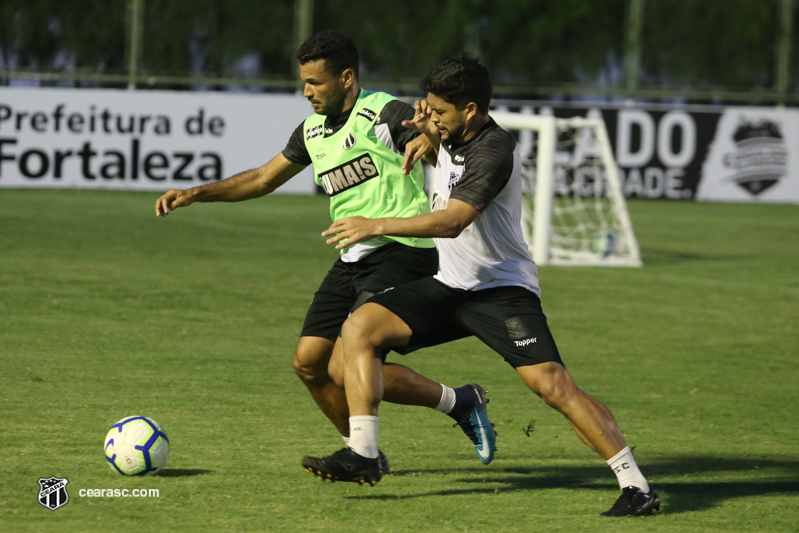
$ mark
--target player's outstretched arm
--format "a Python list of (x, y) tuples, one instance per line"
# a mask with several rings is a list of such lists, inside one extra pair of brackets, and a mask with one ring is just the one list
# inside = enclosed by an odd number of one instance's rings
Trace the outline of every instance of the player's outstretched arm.
[(304, 169), (304, 165), (293, 163), (287, 159), (281, 153), (261, 167), (243, 172), (221, 181), (204, 185), (186, 190), (170, 190), (164, 194), (156, 201), (155, 210), (157, 216), (165, 216), (171, 211), (180, 207), (186, 207), (195, 202), (214, 202), (218, 201), (231, 202), (240, 201), (259, 197), (270, 193)]
[(361, 217), (348, 217), (334, 221), (328, 229), (322, 233), (322, 237), (327, 237), (326, 244), (336, 244), (336, 249), (341, 249), (356, 243), (385, 235), (405, 237), (440, 238), (456, 238), (466, 228), (479, 217), (480, 211), (465, 202), (455, 199), (450, 199), (445, 209), (407, 218), (378, 218), (372, 219)]

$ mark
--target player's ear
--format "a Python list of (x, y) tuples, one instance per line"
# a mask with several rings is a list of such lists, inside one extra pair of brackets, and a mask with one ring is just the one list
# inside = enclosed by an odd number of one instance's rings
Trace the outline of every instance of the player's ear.
[(346, 89), (350, 89), (355, 82), (355, 76), (354, 71), (350, 68), (346, 68), (341, 74), (341, 81), (343, 85)]
[(465, 116), (467, 120), (473, 119), (479, 112), (479, 108), (475, 102), (469, 102), (465, 107)]

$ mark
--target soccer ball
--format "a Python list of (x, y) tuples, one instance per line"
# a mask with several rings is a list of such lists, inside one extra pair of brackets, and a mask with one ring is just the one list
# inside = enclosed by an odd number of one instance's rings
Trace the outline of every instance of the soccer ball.
[(593, 244), (593, 249), (594, 253), (598, 254), (603, 258), (605, 258), (620, 251), (618, 248), (620, 243), (619, 236), (614, 230), (598, 234), (594, 239)]
[(165, 466), (169, 452), (169, 440), (166, 434), (157, 422), (142, 416), (132, 416), (123, 419), (112, 426), (105, 439), (105, 457), (110, 465), (111, 469), (121, 474), (131, 476), (158, 472)]

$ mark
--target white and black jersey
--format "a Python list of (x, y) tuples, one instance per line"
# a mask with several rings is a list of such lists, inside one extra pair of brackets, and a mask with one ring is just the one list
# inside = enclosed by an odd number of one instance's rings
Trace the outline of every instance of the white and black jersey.
[(433, 211), (444, 209), (451, 198), (463, 201), (481, 212), (480, 216), (455, 239), (436, 238), (440, 261), (440, 272), (434, 277), (448, 286), (472, 291), (504, 286), (521, 286), (540, 296), (537, 269), (522, 235), (521, 224), (521, 158), (514, 138), (490, 119), (467, 143), (455, 146), (442, 142), (437, 161), (431, 205)]
[[(406, 144), (419, 134), (415, 131), (402, 126), (403, 120), (412, 120), (415, 112), (413, 107), (407, 103), (399, 100), (393, 100), (385, 105), (377, 118), (375, 125), (375, 133), (385, 146), (397, 153), (404, 154)], [(308, 166), (312, 164), (312, 154), (309, 154), (305, 143), (304, 122), (295, 129), (282, 153), (291, 162)], [(348, 122), (352, 109), (339, 115), (328, 115), (325, 120), (324, 137), (332, 136)]]

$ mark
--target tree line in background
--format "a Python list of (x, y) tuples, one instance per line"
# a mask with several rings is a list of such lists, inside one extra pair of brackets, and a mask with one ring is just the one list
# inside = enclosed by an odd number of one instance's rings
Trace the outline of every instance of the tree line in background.
[[(775, 87), (780, 28), (784, 30), (785, 2), (790, 2), (790, 43), (796, 43), (795, 0), (505, 0), (460, 0), (381, 2), (370, 0), (318, 0), (304, 2), (311, 10), (311, 30), (338, 29), (352, 36), (362, 53), (362, 77), (383, 88), (415, 88), (420, 78), (438, 62), (464, 51), (478, 56), (489, 68), (500, 91), (527, 96), (575, 86), (598, 89), (623, 88), (629, 65), (631, 4), (642, 7), (633, 85), (639, 88), (768, 91)], [(160, 87), (185, 88), (189, 79), (234, 78), (246, 86), (248, 80), (274, 80), (287, 89), (296, 82), (294, 62), (297, 0), (141, 0), (141, 36), (136, 65), (141, 76), (164, 80)], [(130, 0), (104, 2), (84, 0), (4, 0), (0, 5), (0, 83), (7, 84), (43, 73), (60, 73), (66, 75), (49, 84), (68, 84), (70, 73), (76, 74), (72, 86), (114, 86), (103, 79), (78, 78), (78, 73), (125, 74), (130, 66)], [(799, 56), (791, 44), (789, 90), (792, 95), (799, 93)]]

